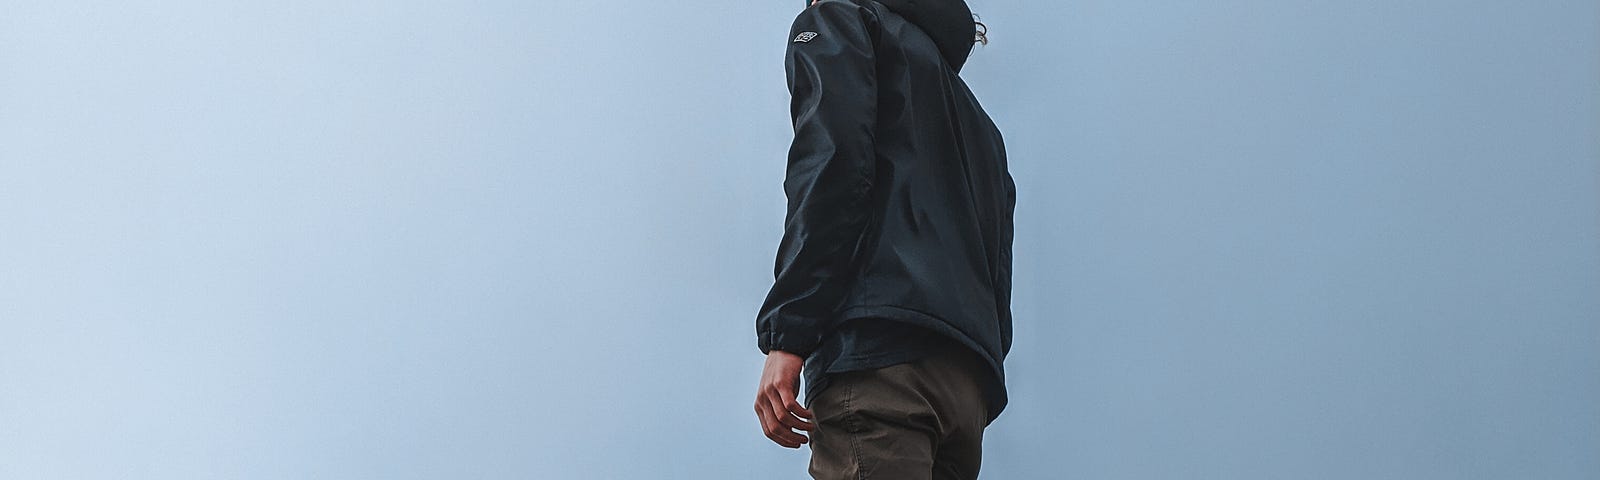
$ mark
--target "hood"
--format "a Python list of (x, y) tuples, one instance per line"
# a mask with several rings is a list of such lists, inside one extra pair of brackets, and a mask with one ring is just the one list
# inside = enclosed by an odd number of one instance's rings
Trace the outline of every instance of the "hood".
[(894, 12), (920, 28), (931, 38), (954, 71), (959, 72), (973, 49), (976, 30), (972, 13), (965, 0), (876, 0)]

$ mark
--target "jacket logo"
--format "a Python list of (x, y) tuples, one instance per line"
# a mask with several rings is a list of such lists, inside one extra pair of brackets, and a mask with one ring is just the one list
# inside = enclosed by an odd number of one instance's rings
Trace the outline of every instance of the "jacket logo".
[(806, 31), (800, 33), (793, 39), (792, 43), (807, 43), (819, 35), (817, 32)]

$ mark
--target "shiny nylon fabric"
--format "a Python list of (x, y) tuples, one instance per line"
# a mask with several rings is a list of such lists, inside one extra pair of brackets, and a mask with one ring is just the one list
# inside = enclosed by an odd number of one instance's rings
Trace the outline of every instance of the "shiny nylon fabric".
[[(788, 206), (774, 271), (775, 281), (757, 317), (758, 346), (764, 354), (775, 348), (808, 357), (832, 328), (844, 320), (872, 317), (898, 320), (935, 330), (981, 353), (1003, 383), (1003, 360), (1011, 345), (1011, 253), (1015, 187), (1007, 168), (1002, 136), (958, 74), (962, 59), (971, 51), (971, 14), (959, 0), (920, 0), (922, 5), (946, 4), (946, 8), (919, 10), (916, 18), (935, 27), (926, 29), (876, 0), (829, 0), (803, 10), (792, 26), (785, 60), (795, 137), (790, 147), (784, 185)], [(803, 32), (817, 33), (808, 42), (793, 41)]]

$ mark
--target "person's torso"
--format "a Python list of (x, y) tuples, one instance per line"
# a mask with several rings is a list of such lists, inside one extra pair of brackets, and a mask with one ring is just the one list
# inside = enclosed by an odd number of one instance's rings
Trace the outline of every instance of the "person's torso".
[(856, 0), (873, 11), (877, 20), (874, 43), (877, 71), (876, 121), (874, 129), (875, 171), (871, 192), (872, 223), (857, 245), (858, 272), (842, 310), (844, 319), (877, 316), (906, 321), (966, 339), (998, 366), (1011, 343), (1010, 278), (1015, 188), (1008, 170), (1001, 134), (957, 72), (949, 66), (932, 40), (921, 29), (874, 0)]

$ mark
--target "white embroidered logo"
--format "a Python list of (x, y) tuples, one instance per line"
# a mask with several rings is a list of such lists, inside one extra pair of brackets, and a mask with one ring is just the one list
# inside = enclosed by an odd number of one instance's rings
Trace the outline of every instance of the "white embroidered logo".
[(793, 40), (794, 43), (806, 43), (814, 39), (818, 34), (817, 32), (805, 31), (797, 35)]

